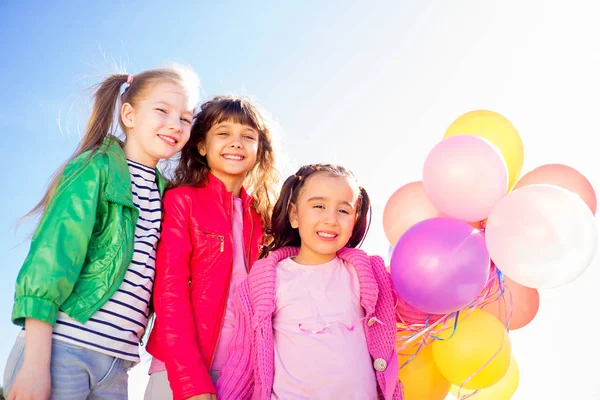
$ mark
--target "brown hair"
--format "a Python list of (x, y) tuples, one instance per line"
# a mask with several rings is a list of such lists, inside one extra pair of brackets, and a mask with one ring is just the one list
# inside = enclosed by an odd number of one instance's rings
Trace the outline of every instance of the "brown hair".
[[(271, 223), (268, 233), (274, 238), (273, 242), (263, 248), (259, 258), (265, 258), (269, 253), (285, 246), (301, 246), (301, 240), (298, 229), (292, 228), (289, 218), (290, 205), (295, 204), (303, 186), (310, 177), (318, 173), (325, 173), (337, 177), (350, 177), (356, 180), (352, 172), (340, 165), (324, 164), (304, 165), (293, 175), (287, 178), (281, 189), (280, 197), (274, 207)], [(356, 221), (350, 238), (345, 247), (355, 248), (359, 246), (365, 238), (370, 225), (372, 211), (369, 196), (364, 188), (359, 187), (359, 194)]]
[[(55, 173), (45, 193), (39, 202), (24, 218), (43, 214), (46, 210), (51, 199), (57, 188), (60, 179), (63, 174), (65, 167), (70, 161), (84, 153), (89, 152), (88, 161), (94, 153), (98, 151), (105, 140), (115, 140), (116, 125), (115, 120), (115, 114), (118, 114), (118, 123), (122, 131), (126, 133), (126, 128), (123, 123), (119, 111), (122, 104), (128, 103), (134, 106), (139, 100), (144, 98), (154, 85), (160, 82), (169, 82), (180, 85), (192, 95), (197, 88), (192, 88), (196, 83), (197, 78), (192, 71), (177, 67), (171, 68), (160, 68), (148, 70), (136, 75), (121, 73), (111, 74), (104, 80), (93, 87), (94, 99), (91, 114), (87, 122), (84, 135), (75, 152)], [(130, 83), (121, 95), (121, 86), (129, 81)]]
[[(270, 217), (276, 192), (275, 186), (279, 179), (279, 173), (275, 166), (275, 159), (272, 141), (272, 133), (263, 112), (247, 99), (233, 96), (218, 96), (201, 105), (199, 112), (196, 116), (191, 130), (190, 139), (182, 149), (180, 159), (175, 171), (172, 186), (192, 186), (205, 184), (210, 170), (206, 157), (201, 155), (198, 150), (198, 145), (204, 142), (207, 133), (213, 126), (222, 122), (233, 122), (249, 126), (259, 132), (257, 163), (244, 180), (244, 187), (255, 199), (254, 206), (261, 218), (263, 226), (263, 230), (270, 225)], [(265, 243), (269, 243), (270, 239), (265, 230)]]

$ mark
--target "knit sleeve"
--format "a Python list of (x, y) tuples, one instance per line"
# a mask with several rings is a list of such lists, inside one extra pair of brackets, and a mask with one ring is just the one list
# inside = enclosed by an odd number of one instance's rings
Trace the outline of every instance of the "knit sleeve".
[(234, 303), (235, 317), (235, 326), (228, 350), (228, 356), (224, 366), (219, 373), (219, 378), (217, 384), (217, 392), (220, 400), (239, 400), (250, 399), (252, 395), (254, 386), (252, 362), (254, 355), (254, 331), (251, 324), (251, 304), (249, 296), (249, 285), (247, 277), (238, 287)]

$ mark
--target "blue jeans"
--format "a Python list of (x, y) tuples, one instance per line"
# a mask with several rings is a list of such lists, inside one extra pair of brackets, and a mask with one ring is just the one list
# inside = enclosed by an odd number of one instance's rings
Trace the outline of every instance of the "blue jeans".
[[(121, 359), (53, 339), (50, 370), (51, 376), (51, 391), (50, 400), (116, 400), (128, 398), (128, 370), (136, 364), (134, 362)], [(23, 331), (17, 338), (8, 359), (4, 374), (3, 393), (8, 394), (24, 358), (25, 339)]]

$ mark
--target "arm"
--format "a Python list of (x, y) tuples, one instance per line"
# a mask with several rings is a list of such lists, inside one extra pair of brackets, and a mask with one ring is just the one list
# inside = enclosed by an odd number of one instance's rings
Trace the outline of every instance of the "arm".
[(248, 297), (249, 289), (249, 284), (247, 278), (239, 285), (235, 300), (235, 327), (228, 350), (228, 356), (225, 364), (219, 375), (219, 379), (217, 383), (217, 390), (220, 400), (239, 400), (248, 399), (252, 396), (254, 386), (253, 375), (254, 372), (251, 364), (251, 360), (254, 356), (254, 337), (251, 323), (250, 310), (245, 309), (244, 304), (251, 304)]
[(8, 394), (7, 399), (10, 400), (25, 398), (36, 400), (45, 400), (49, 398), (51, 387), (50, 367), (52, 334), (52, 326), (47, 323), (33, 319), (26, 319), (26, 335), (24, 355), (24, 362), (17, 374), (10, 392)]
[(100, 189), (100, 181), (103, 165), (99, 158), (86, 162), (88, 155), (84, 154), (67, 164), (58, 184), (55, 192), (34, 234), (28, 255), (19, 273), (16, 284), (15, 301), (12, 313), (12, 322), (23, 326), (26, 318), (33, 318), (54, 326), (59, 308), (70, 295), (77, 280), (84, 262), (95, 221)]
[(158, 324), (159, 342), (165, 346), (165, 363), (169, 380), (175, 399), (185, 399), (197, 395), (209, 393), (216, 394), (215, 389), (200, 353), (191, 302), (191, 292), (189, 283), (191, 279), (190, 260), (192, 253), (192, 244), (188, 229), (189, 205), (186, 198), (175, 191), (168, 191), (165, 195), (161, 238), (158, 244), (156, 262), (156, 276), (154, 288), (154, 303)]

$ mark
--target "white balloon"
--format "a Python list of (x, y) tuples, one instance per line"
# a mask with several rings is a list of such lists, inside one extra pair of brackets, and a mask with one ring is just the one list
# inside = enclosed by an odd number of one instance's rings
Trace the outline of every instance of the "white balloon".
[(598, 231), (594, 216), (584, 201), (574, 193), (554, 185), (529, 185), (511, 192), (497, 203), (488, 217), (486, 228), (486, 242), (491, 259), (502, 272), (519, 284), (534, 288), (553, 288), (569, 283), (580, 275), (591, 263), (598, 247)]

